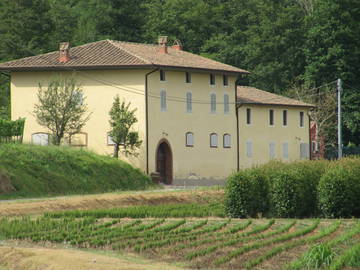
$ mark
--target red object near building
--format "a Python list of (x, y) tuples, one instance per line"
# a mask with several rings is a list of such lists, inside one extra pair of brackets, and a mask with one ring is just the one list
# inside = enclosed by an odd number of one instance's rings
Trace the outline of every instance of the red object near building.
[(311, 121), (310, 128), (310, 133), (311, 147), (311, 151), (310, 156), (312, 160), (320, 159), (324, 159), (325, 157), (325, 144), (324, 137), (318, 135), (318, 141), (316, 140), (317, 134), (317, 126), (315, 122)]

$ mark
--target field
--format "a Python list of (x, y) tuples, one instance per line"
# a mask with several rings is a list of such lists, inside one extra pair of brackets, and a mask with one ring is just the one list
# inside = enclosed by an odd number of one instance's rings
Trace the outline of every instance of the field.
[(9, 241), (21, 241), (40, 245), (53, 244), (60, 244), (68, 248), (80, 248), (109, 251), (121, 254), (136, 253), (142, 256), (158, 259), (167, 262), (180, 262), (192, 268), (201, 269), (306, 269), (325, 264), (327, 269), (341, 269), (345, 267), (360, 268), (360, 223), (356, 220), (332, 220), (306, 219), (302, 220), (282, 219), (231, 219), (215, 216), (222, 216), (221, 207), (215, 203), (202, 206), (198, 204), (170, 204), (166, 206), (147, 206), (145, 215), (142, 207), (131, 207), (105, 210), (73, 211), (48, 213), (39, 217), (5, 218), (0, 221), (0, 235)]

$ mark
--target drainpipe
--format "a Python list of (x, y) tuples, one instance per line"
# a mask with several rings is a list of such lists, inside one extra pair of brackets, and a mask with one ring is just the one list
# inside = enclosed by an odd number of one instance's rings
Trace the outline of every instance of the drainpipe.
[[(309, 130), (309, 152), (310, 150), (309, 154), (309, 158), (310, 160), (314, 159), (312, 157), (312, 147), (311, 132), (311, 119), (310, 115), (308, 115), (308, 120), (309, 124), (308, 122)], [(309, 114), (309, 112), (307, 113)]]
[(149, 174), (149, 125), (148, 120), (149, 122), (148, 111), (148, 76), (153, 73), (160, 69), (158, 68), (156, 68), (145, 75), (145, 105), (146, 123), (146, 174), (150, 175)]
[(238, 106), (237, 99), (237, 85), (235, 81), (235, 105), (236, 121), (237, 143), (237, 171), (241, 170), (240, 169), (240, 165), (239, 163), (240, 161), (239, 144), (239, 121), (238, 110), (240, 106)]

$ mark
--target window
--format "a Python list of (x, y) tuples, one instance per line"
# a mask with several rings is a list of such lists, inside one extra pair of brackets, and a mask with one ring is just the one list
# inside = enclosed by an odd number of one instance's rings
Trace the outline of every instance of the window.
[(185, 80), (186, 78), (186, 83), (191, 83), (192, 82), (191, 77), (191, 73), (187, 72), (185, 72), (185, 78), (186, 76)]
[[(114, 143), (112, 136), (111, 138), (110, 133), (109, 131), (107, 134), (107, 143), (109, 146), (114, 145), (115, 145), (115, 141)], [(124, 145), (124, 142), (122, 141), (121, 140), (120, 145)]]
[(214, 74), (210, 74), (210, 85), (215, 85), (215, 75)]
[(247, 124), (251, 124), (251, 110), (252, 109), (248, 108), (246, 110), (246, 120)]
[(191, 92), (187, 92), (186, 95), (186, 109), (187, 113), (191, 113), (192, 111), (192, 94)]
[(186, 135), (186, 147), (193, 147), (194, 145), (194, 136), (192, 132), (187, 132)]
[(228, 86), (228, 76), (227, 75), (223, 75), (223, 84), (224, 86)]
[(283, 157), (284, 159), (288, 159), (289, 157), (289, 150), (288, 143), (283, 143)]
[(88, 134), (86, 133), (75, 133), (77, 134), (73, 134), (69, 139), (69, 144), (72, 146), (81, 146), (79, 147), (87, 146), (88, 142)]
[(270, 159), (274, 159), (276, 155), (275, 154), (275, 143), (271, 142), (270, 144), (269, 142), (269, 155)]
[(231, 148), (231, 138), (230, 134), (224, 134), (223, 139), (223, 147), (226, 148)]
[(224, 94), (224, 113), (227, 114), (229, 113), (229, 96), (228, 94)]
[(312, 152), (315, 153), (317, 152), (317, 145), (316, 141), (312, 141)]
[(283, 126), (287, 126), (287, 110), (283, 110)]
[(160, 70), (160, 81), (165, 81), (166, 79), (165, 75), (165, 71), (164, 70)]
[(216, 113), (216, 93), (215, 95), (214, 93), (210, 95), (211, 103), (211, 113)]
[(300, 124), (299, 122), (300, 126), (300, 127), (304, 127), (304, 112), (300, 112), (299, 117), (300, 115)]
[(160, 95), (160, 101), (161, 111), (165, 111), (167, 110), (166, 97), (166, 92), (165, 90), (161, 90)]
[(252, 149), (252, 143), (251, 141), (247, 141), (246, 144), (246, 155), (249, 159), (250, 158), (253, 156)]
[(309, 145), (306, 143), (300, 143), (300, 159), (305, 159), (309, 158)]
[(271, 109), (269, 112), (269, 122), (270, 126), (273, 126), (274, 124), (274, 110)]
[(32, 144), (39, 145), (49, 145), (49, 134), (47, 133), (35, 133), (33, 134), (32, 135)]
[(211, 135), (210, 133), (210, 147), (213, 148), (217, 148), (218, 146), (218, 135), (216, 133), (212, 133)]

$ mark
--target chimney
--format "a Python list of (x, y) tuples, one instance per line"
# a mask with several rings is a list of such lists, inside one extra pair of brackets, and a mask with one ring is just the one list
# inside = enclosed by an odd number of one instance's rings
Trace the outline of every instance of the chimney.
[(159, 49), (160, 53), (162, 53), (166, 54), (167, 52), (167, 43), (168, 39), (167, 36), (160, 36), (158, 41), (159, 45)]
[(178, 50), (182, 50), (182, 45), (180, 40), (175, 40), (173, 45), (172, 46), (173, 49)]
[(62, 63), (67, 63), (70, 59), (70, 47), (69, 42), (64, 42), (59, 44), (59, 62)]

